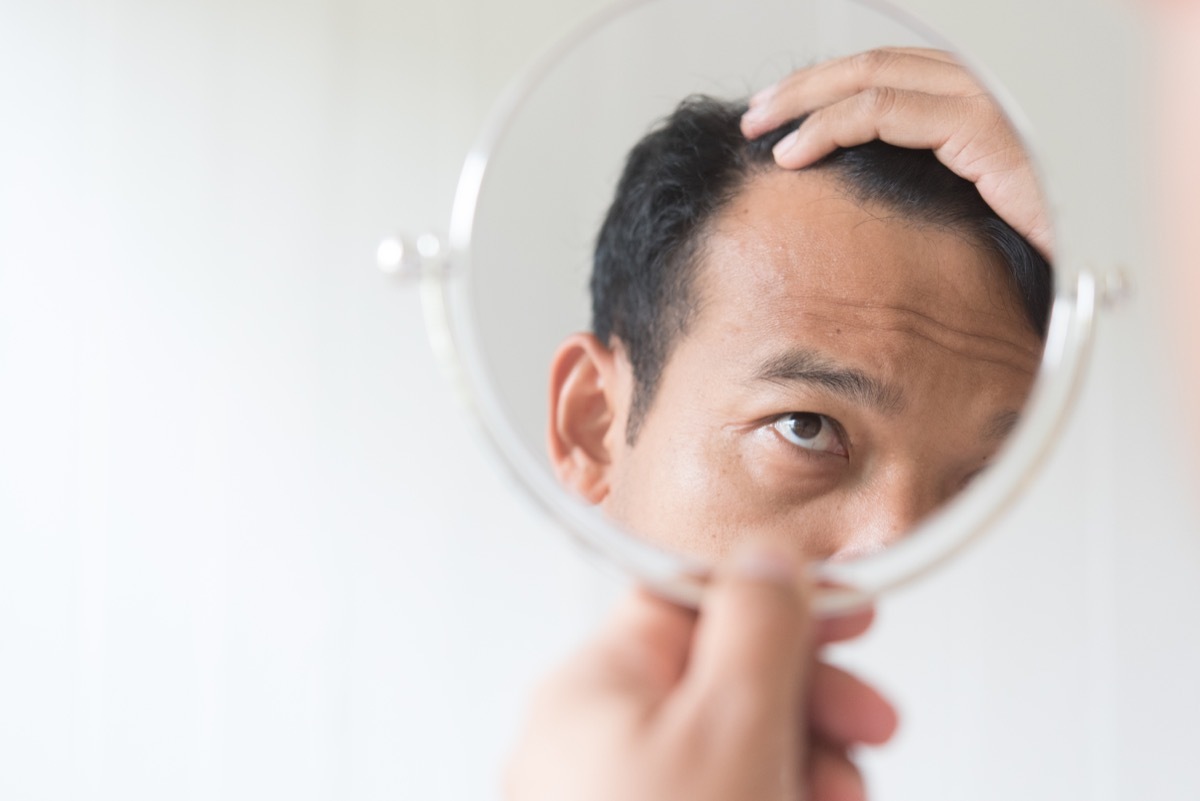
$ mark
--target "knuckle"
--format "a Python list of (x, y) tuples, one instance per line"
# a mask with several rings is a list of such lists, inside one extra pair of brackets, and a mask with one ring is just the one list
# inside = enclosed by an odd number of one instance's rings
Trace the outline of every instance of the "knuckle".
[(816, 136), (822, 132), (834, 112), (830, 111), (830, 107), (824, 107), (811, 112), (807, 116), (801, 124), (806, 136)]
[(966, 107), (965, 111), (969, 115), (979, 119), (982, 126), (1006, 132), (1010, 127), (1009, 121), (995, 100), (987, 92), (960, 100)]
[(862, 93), (862, 102), (869, 112), (877, 116), (885, 116), (891, 113), (897, 106), (899, 99), (899, 93), (892, 87), (872, 87)]
[(851, 57), (851, 63), (853, 68), (865, 81), (877, 76), (884, 71), (894, 62), (896, 55), (884, 49), (874, 49), (859, 53)]
[(961, 101), (974, 111), (977, 114), (985, 118), (997, 118), (1001, 116), (997, 105), (987, 93), (982, 92), (961, 99)]

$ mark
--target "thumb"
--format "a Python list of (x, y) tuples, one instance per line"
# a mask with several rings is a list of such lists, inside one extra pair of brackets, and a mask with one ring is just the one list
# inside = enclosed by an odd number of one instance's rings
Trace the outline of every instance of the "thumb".
[(809, 591), (796, 558), (780, 547), (752, 543), (739, 550), (728, 564), (721, 569), (704, 597), (687, 676), (690, 691), (704, 697), (704, 703), (731, 723), (749, 728), (740, 735), (771, 729), (770, 718), (779, 718), (779, 723), (790, 727), (803, 703), (812, 650), (813, 623), (809, 607)]

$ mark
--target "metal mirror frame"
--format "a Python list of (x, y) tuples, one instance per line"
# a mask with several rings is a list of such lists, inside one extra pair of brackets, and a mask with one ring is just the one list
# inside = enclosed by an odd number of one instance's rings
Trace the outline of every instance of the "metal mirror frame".
[[(472, 233), (480, 192), (487, 177), (489, 160), (502, 141), (526, 98), (573, 48), (627, 13), (658, 0), (624, 0), (607, 7), (551, 47), (513, 81), (497, 103), (465, 161), (457, 187), (446, 245), (430, 238), (421, 243), (419, 256), (410, 256), (398, 242), (393, 242), (393, 269), (403, 265), (419, 276), (429, 339), (453, 387), (498, 465), (531, 495), (540, 507), (601, 562), (677, 603), (698, 607), (711, 567), (703, 561), (667, 551), (624, 532), (603, 517), (598, 509), (570, 496), (524, 446), (490, 383), (471, 312)], [(1071, 263), (1072, 243), (1058, 241), (1054, 272), (1055, 296), (1041, 365), (1024, 414), (994, 463), (970, 487), (920, 523), (905, 539), (875, 554), (844, 562), (814, 563), (814, 578), (822, 587), (813, 603), (818, 614), (837, 614), (859, 608), (884, 593), (930, 572), (974, 540), (999, 518), (1030, 483), (1060, 433), (1079, 386), (1091, 346), (1098, 290), (1093, 272)], [(959, 57), (997, 100), (1037, 164), (1024, 118), (1007, 94), (979, 66)], [(906, 12), (878, 0), (842, 0), (885, 15), (944, 48), (957, 53), (945, 39)]]

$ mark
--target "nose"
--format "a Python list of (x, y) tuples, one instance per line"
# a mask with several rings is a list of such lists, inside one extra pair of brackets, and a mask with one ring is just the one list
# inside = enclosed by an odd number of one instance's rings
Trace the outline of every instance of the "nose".
[(844, 516), (846, 526), (838, 546), (829, 558), (840, 561), (869, 555), (884, 549), (908, 536), (918, 523), (946, 502), (951, 494), (942, 490), (938, 483), (931, 480), (917, 467), (903, 471), (897, 471), (866, 487), (852, 499), (847, 500), (848, 507)]

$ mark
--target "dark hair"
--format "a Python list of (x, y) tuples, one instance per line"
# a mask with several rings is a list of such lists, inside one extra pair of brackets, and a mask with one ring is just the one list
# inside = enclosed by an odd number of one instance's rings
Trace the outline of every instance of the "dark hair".
[[(648, 410), (671, 348), (686, 328), (695, 309), (693, 289), (705, 227), (753, 176), (775, 168), (772, 147), (804, 121), (801, 117), (755, 140), (746, 140), (739, 127), (746, 106), (697, 95), (687, 99), (663, 122), (631, 150), (596, 243), (591, 281), (593, 331), (601, 341), (611, 346), (614, 335), (624, 344), (634, 375), (634, 389), (626, 436), (632, 445), (641, 420)], [(913, 220), (963, 230), (1005, 262), (1032, 329), (1044, 338), (1050, 307), (1052, 281), (1048, 262), (985, 203), (973, 184), (941, 164), (930, 150), (908, 150), (877, 141), (836, 151), (813, 168), (833, 169), (855, 201), (880, 203)]]

